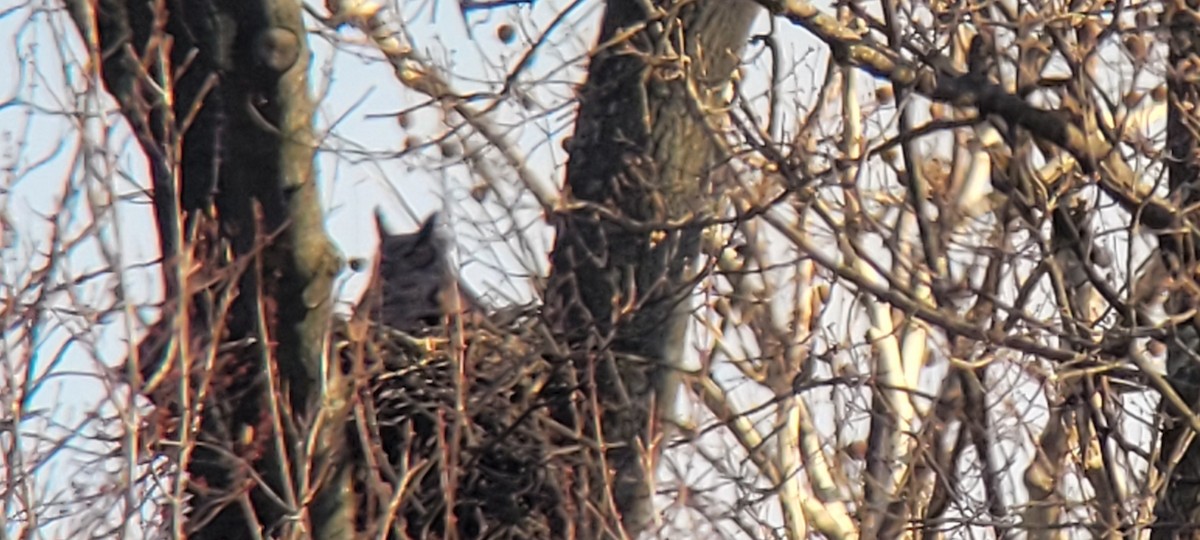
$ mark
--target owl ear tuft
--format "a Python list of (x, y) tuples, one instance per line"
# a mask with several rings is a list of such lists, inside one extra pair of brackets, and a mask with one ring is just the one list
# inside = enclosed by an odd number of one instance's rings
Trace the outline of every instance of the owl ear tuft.
[(440, 220), (440, 212), (434, 211), (423, 221), (417, 234), (420, 241), (427, 241), (433, 236), (437, 228), (438, 223)]
[[(419, 240), (427, 240), (432, 237), (438, 226), (440, 219), (440, 212), (434, 211), (420, 223), (420, 227), (416, 234)], [(388, 220), (385, 217), (383, 212), (380, 208), (376, 208), (374, 215), (374, 219), (378, 235), (380, 239), (386, 238), (394, 235), (386, 224)]]
[(424, 222), (421, 222), (421, 227), (416, 234), (416, 243), (423, 244), (434, 239), (434, 234), (436, 234), (438, 229), (438, 221), (442, 220), (442, 216), (436, 210), (428, 217), (426, 217)]
[(382, 210), (377, 207), (374, 212), (374, 220), (378, 236), (381, 240), (389, 235), (388, 229), (385, 224), (385, 219)]

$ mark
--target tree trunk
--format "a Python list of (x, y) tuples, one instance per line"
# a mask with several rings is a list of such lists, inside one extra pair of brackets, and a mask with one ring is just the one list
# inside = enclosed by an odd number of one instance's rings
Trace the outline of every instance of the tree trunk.
[[(599, 41), (582, 94), (575, 135), (569, 144), (568, 187), (575, 200), (586, 203), (557, 217), (558, 239), (552, 255), (553, 268), (545, 305), (571, 348), (577, 383), (584, 389), (584, 406), (570, 422), (591, 437), (602, 438), (607, 451), (584, 476), (596, 507), (619, 513), (626, 533), (632, 536), (647, 526), (652, 518), (651, 470), (655, 440), (653, 409), (668, 410), (674, 404), (678, 365), (683, 355), (700, 231), (688, 218), (712, 215), (720, 196), (713, 193), (707, 176), (720, 158), (716, 151), (723, 114), (722, 93), (730, 82), (759, 6), (744, 0), (653, 1), (658, 13), (645, 12), (646, 1), (610, 0), (605, 13)], [(612, 478), (598, 465), (606, 459)]]
[[(147, 364), (131, 370), (133, 381), (174, 361), (184, 390), (177, 398), (181, 424), (174, 434), (188, 474), (189, 512), (175, 515), (175, 531), (193, 538), (251, 538), (296, 526), (283, 520), (299, 514), (308, 519), (302, 525), (316, 538), (347, 538), (352, 536), (348, 476), (338, 457), (345, 418), (336, 407), (318, 408), (337, 399), (318, 395), (332, 306), (332, 283), (341, 262), (325, 231), (313, 171), (312, 101), (308, 94), (309, 53), (300, 3), (293, 0), (148, 2), (70, 0), (67, 5), (96, 62), (103, 56), (102, 75), (151, 163), (154, 209), (160, 236), (167, 301), (158, 331), (176, 334), (173, 346), (148, 351)], [(252, 345), (218, 355), (209, 373), (195, 344), (240, 340)], [(193, 419), (194, 400), (208, 394), (201, 417)], [(320, 429), (308, 454), (304, 454), (310, 429)], [(305, 514), (297, 499), (316, 493)], [(325, 381), (326, 387), (337, 393), (339, 381)]]
[[(1200, 7), (1196, 0), (1167, 2), (1162, 18), (1163, 26), (1170, 30), (1168, 78), (1168, 115), (1167, 138), (1169, 184), (1173, 194), (1181, 194), (1183, 205), (1189, 207), (1200, 200), (1197, 184), (1200, 179), (1200, 153), (1197, 148), (1200, 119), (1193, 109), (1200, 100), (1200, 86), (1194, 76), (1194, 62), (1200, 55), (1200, 37), (1192, 14)], [(1200, 445), (1194, 444), (1191, 426), (1173, 407), (1164, 405), (1159, 407), (1165, 419), (1160, 456), (1160, 471), (1166, 476), (1166, 485), (1155, 509), (1157, 521), (1152, 538), (1200, 538)], [(1168, 344), (1167, 377), (1175, 391), (1194, 411), (1200, 398), (1200, 367), (1195, 358), (1200, 346), (1196, 325), (1200, 319), (1193, 319), (1192, 324), (1180, 324), (1175, 335)], [(1167, 235), (1160, 235), (1160, 248), (1169, 268), (1177, 269), (1182, 277), (1191, 275), (1196, 263), (1195, 246), (1187, 234)], [(1191, 295), (1172, 295), (1173, 300), (1187, 299), (1167, 309), (1181, 313), (1194, 306)]]

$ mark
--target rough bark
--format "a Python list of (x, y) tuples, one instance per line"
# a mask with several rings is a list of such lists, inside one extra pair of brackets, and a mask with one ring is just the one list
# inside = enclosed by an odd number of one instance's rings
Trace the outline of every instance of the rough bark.
[[(150, 363), (181, 362), (184, 382), (193, 377), (188, 333), (207, 334), (207, 341), (248, 339), (254, 344), (221, 364), (232, 380), (212, 388), (187, 465), (190, 513), (179, 529), (194, 538), (251, 538), (285, 525), (283, 519), (299, 510), (279, 504), (239, 468), (248, 462), (274, 493), (289, 501), (287, 486), (304, 486), (317, 494), (307, 510), (308, 528), (317, 538), (344, 538), (351, 534), (347, 476), (337, 457), (343, 420), (334, 398), (318, 395), (331, 313), (331, 286), (341, 262), (324, 229), (313, 167), (312, 103), (308, 93), (309, 54), (299, 1), (157, 1), (151, 2), (69, 0), (67, 5), (95, 60), (103, 58), (101, 74), (151, 162), (154, 210), (159, 230), (168, 300), (160, 327), (183, 333), (182, 348), (159, 350)], [(236, 294), (227, 315), (219, 309), (216, 282)], [(312, 455), (302, 455), (303, 441), (314, 424), (321, 426)], [(242, 457), (229, 454), (247, 432), (262, 446), (246, 448)], [(242, 492), (249, 491), (250, 512), (238, 505)], [(203, 274), (209, 285), (199, 286), (195, 274)], [(191, 436), (180, 428), (181, 443)], [(271, 417), (274, 397), (279, 415)]]
[[(556, 216), (557, 240), (552, 256), (553, 268), (546, 303), (570, 347), (584, 401), (599, 408), (570, 420), (590, 436), (603, 436), (611, 480), (599, 466), (585, 473), (594, 505), (606, 512), (615, 505), (627, 534), (634, 535), (651, 521), (650, 471), (655, 403), (668, 408), (674, 403), (675, 369), (683, 353), (693, 276), (689, 275), (699, 251), (700, 227), (688, 225), (688, 217), (709, 214), (717, 201), (706, 178), (717, 156), (714, 141), (719, 139), (720, 95), (738, 65), (751, 23), (760, 10), (754, 3), (738, 0), (701, 0), (696, 2), (613, 0), (608, 3), (599, 40), (582, 93), (575, 135), (570, 144), (567, 185), (575, 200), (587, 203)], [(653, 4), (656, 14), (644, 10)]]
[[(1200, 119), (1193, 109), (1200, 100), (1200, 83), (1195, 76), (1194, 66), (1200, 59), (1200, 39), (1194, 17), (1200, 3), (1194, 0), (1168, 2), (1162, 17), (1163, 26), (1170, 31), (1168, 66), (1168, 88), (1167, 165), (1171, 190), (1189, 207), (1200, 199), (1197, 183), (1200, 179), (1200, 152), (1197, 147)], [(1193, 427), (1175, 409), (1164, 405), (1160, 409), (1165, 418), (1161, 449), (1160, 470), (1166, 477), (1166, 485), (1155, 510), (1157, 521), (1151, 538), (1200, 538), (1200, 445), (1195, 444)], [(1167, 377), (1176, 393), (1194, 410), (1200, 399), (1200, 366), (1195, 357), (1200, 350), (1200, 340), (1196, 325), (1200, 320), (1193, 319), (1191, 324), (1180, 324), (1175, 337), (1168, 344)], [(1160, 248), (1169, 268), (1180, 269), (1179, 278), (1191, 275), (1196, 264), (1195, 244), (1184, 235), (1160, 235)], [(1177, 305), (1167, 308), (1181, 313), (1194, 306), (1195, 299), (1173, 295)]]

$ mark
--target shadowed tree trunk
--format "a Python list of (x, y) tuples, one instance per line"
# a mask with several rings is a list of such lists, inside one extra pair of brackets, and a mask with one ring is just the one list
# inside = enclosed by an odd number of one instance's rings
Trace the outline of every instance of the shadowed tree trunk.
[(701, 227), (688, 222), (712, 214), (718, 200), (707, 177), (722, 157), (716, 151), (724, 109), (721, 96), (738, 64), (753, 19), (762, 11), (756, 4), (742, 0), (658, 1), (611, 0), (607, 5), (600, 36), (583, 90), (574, 138), (569, 142), (568, 189), (576, 200), (587, 203), (557, 217), (558, 240), (552, 255), (553, 269), (546, 303), (573, 352), (577, 384), (582, 386), (585, 403), (592, 399), (596, 408), (569, 421), (591, 437), (601, 437), (608, 450), (598, 464), (607, 460), (611, 478), (599, 467), (584, 473), (593, 504), (608, 514), (614, 505), (628, 534), (635, 535), (652, 521), (650, 478), (656, 440), (653, 409), (671, 408), (678, 379), (675, 369), (683, 354)]
[[(1182, 207), (1190, 207), (1200, 200), (1197, 184), (1200, 179), (1200, 152), (1197, 148), (1200, 119), (1193, 108), (1200, 102), (1200, 86), (1194, 75), (1195, 63), (1200, 57), (1200, 38), (1194, 17), (1200, 3), (1194, 0), (1167, 2), (1162, 17), (1163, 26), (1169, 30), (1167, 81), (1168, 89), (1167, 166), (1171, 191), (1178, 197)], [(1160, 455), (1160, 472), (1166, 476), (1166, 486), (1156, 506), (1157, 521), (1152, 538), (1200, 538), (1200, 445), (1195, 444), (1193, 427), (1175, 408), (1164, 405), (1160, 408), (1165, 418)], [(1168, 344), (1167, 377), (1174, 389), (1188, 406), (1195, 410), (1200, 399), (1200, 366), (1196, 356), (1200, 351), (1199, 318), (1181, 323)], [(1175, 272), (1175, 280), (1193, 277), (1196, 263), (1196, 244), (1189, 234), (1160, 235), (1160, 246), (1166, 267)], [(1195, 307), (1192, 295), (1173, 295), (1168, 309), (1175, 313), (1183, 313)]]
[[(258, 538), (264, 530), (274, 535), (299, 526), (318, 538), (352, 537), (348, 475), (338, 454), (344, 422), (338, 403), (339, 381), (325, 381), (327, 395), (319, 395), (332, 304), (330, 287), (341, 262), (325, 231), (314, 176), (313, 104), (308, 94), (309, 51), (299, 2), (293, 0), (152, 2), (118, 0), (72, 1), (67, 5), (97, 64), (103, 54), (101, 74), (149, 159), (166, 288), (163, 322), (156, 328), (181, 337), (164, 346), (148, 349), (144, 369), (131, 369), (130, 378), (140, 387), (142, 377), (166, 364), (186, 382), (176, 398), (182, 412), (204, 396), (194, 383), (201, 378), (212, 378), (201, 421), (183, 414), (176, 435), (188, 476), (189, 514), (173, 516), (175, 530), (192, 538)], [(210, 373), (191, 353), (194, 345), (216, 340), (249, 344), (215, 359)], [(304, 511), (296, 493), (314, 496)]]

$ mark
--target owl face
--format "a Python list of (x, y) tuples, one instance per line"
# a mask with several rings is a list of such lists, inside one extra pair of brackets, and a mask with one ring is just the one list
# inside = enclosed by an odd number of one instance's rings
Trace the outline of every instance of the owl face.
[(381, 324), (413, 334), (419, 334), (440, 324), (447, 311), (446, 296), (454, 291), (454, 274), (450, 268), (448, 256), (448, 242), (437, 234), (437, 213), (425, 220), (416, 232), (389, 235), (377, 213), (376, 222), (380, 240), (379, 252), (375, 260), (372, 283), (359, 305), (358, 310)]
[(378, 269), (379, 281), (382, 288), (382, 299), (381, 322), (389, 323), (401, 330), (417, 331), (438, 325), (446, 313), (444, 296), (452, 286), (453, 274), (449, 269), (447, 244), (436, 232), (437, 215), (433, 214), (427, 219), (416, 233), (397, 235), (382, 235)]

